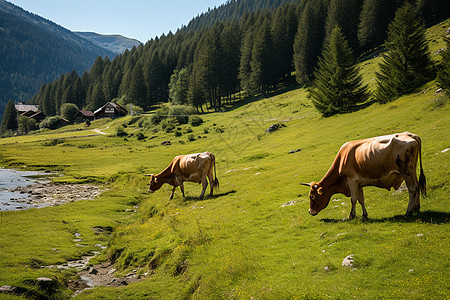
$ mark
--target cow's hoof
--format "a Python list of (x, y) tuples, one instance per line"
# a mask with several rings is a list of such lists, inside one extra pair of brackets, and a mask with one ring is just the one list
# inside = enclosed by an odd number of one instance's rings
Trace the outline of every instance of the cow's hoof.
[(362, 216), (362, 221), (368, 221), (369, 219), (367, 215), (363, 216), (365, 215)]
[(357, 216), (350, 214), (349, 216), (349, 220), (351, 220), (355, 218)]

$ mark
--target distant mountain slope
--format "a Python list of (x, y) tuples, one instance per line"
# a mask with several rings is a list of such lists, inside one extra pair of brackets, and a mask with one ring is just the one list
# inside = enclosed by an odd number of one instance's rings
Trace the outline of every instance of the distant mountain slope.
[(121, 35), (104, 35), (92, 32), (73, 32), (76, 34), (90, 41), (95, 44), (112, 52), (119, 54), (127, 49), (131, 49), (133, 46), (137, 46), (142, 43), (136, 39), (125, 37)]
[(28, 12), (4, 0), (0, 0), (0, 114), (4, 113), (3, 109), (9, 99), (16, 101), (24, 101), (30, 98), (36, 92), (43, 83), (52, 81), (62, 73), (74, 70), (81, 73), (90, 68), (97, 56), (104, 56), (115, 57), (114, 53), (98, 46), (62, 27), (37, 15)]

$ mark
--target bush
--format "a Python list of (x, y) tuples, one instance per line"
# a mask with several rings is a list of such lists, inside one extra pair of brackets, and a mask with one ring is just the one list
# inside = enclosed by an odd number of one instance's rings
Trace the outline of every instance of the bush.
[(151, 118), (151, 124), (156, 125), (168, 118), (175, 118), (179, 124), (187, 124), (189, 121), (189, 116), (195, 114), (196, 112), (195, 108), (191, 106), (179, 105), (173, 105), (169, 106), (164, 106), (156, 110), (154, 115)]
[(55, 116), (51, 117), (48, 117), (46, 118), (40, 123), (39, 128), (42, 129), (46, 128), (51, 129), (57, 129), (61, 123), (62, 118), (59, 116)]
[(192, 115), (189, 117), (189, 121), (191, 125), (195, 127), (200, 125), (204, 122), (202, 118), (196, 115)]
[(162, 120), (161, 124), (161, 128), (168, 133), (172, 132), (177, 126), (178, 124), (176, 119), (174, 118), (169, 118)]
[(194, 141), (195, 139), (195, 135), (193, 134), (189, 134), (187, 138), (189, 142), (190, 141)]
[(127, 132), (126, 132), (124, 127), (123, 126), (119, 126), (118, 128), (117, 126), (116, 132), (116, 136), (119, 137), (128, 136)]
[(138, 132), (137, 135), (137, 140), (142, 140), (146, 139), (146, 137), (142, 132)]
[(178, 131), (175, 131), (174, 135), (177, 137), (181, 136), (183, 133), (181, 131), (177, 130)]
[(77, 106), (75, 104), (71, 103), (64, 103), (61, 107), (61, 117), (65, 119), (72, 123), (74, 120), (75, 115), (77, 114), (79, 110)]

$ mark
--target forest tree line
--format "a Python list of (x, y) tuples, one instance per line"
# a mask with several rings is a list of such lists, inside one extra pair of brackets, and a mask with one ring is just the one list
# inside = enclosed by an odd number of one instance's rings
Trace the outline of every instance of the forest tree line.
[[(75, 103), (80, 109), (95, 110), (111, 99), (123, 104), (132, 103), (146, 109), (159, 102), (167, 102), (192, 105), (202, 112), (205, 106), (217, 110), (236, 93), (241, 91), (248, 95), (266, 93), (284, 83), (296, 81), (302, 85), (310, 84), (325, 42), (337, 24), (356, 57), (378, 49), (385, 42), (388, 25), (394, 18), (396, 10), (406, 2), (411, 2), (429, 26), (449, 17), (447, 4), (440, 0), (397, 1), (389, 0), (307, 0), (288, 2), (278, 8), (245, 13), (238, 17), (223, 17), (220, 22), (199, 25), (202, 18), (195, 19), (187, 26), (180, 29), (174, 34), (170, 33), (150, 40), (145, 44), (126, 51), (113, 59), (98, 57), (89, 71), (85, 71), (81, 76), (75, 71), (63, 74), (57, 80), (42, 85), (38, 93), (31, 99), (32, 103), (38, 104), (43, 112), (49, 116), (59, 114), (63, 103)], [(212, 12), (225, 9), (231, 5), (238, 5), (242, 1), (230, 1)]]

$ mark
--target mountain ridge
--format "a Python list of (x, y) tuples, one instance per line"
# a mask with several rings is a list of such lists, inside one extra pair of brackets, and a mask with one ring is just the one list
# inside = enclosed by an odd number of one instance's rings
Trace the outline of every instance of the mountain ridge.
[(81, 73), (90, 68), (98, 56), (107, 56), (112, 58), (117, 54), (98, 46), (63, 27), (51, 21), (29, 12), (5, 0), (0, 0), (0, 39), (3, 45), (0, 49), (0, 114), (3, 114), (3, 110), (7, 102), (11, 99), (17, 102), (24, 102), (37, 92), (42, 84), (55, 80), (60, 74), (74, 70)]
[(106, 49), (114, 53), (119, 54), (127, 49), (131, 49), (133, 46), (137, 46), (143, 43), (138, 40), (133, 38), (126, 37), (122, 35), (118, 34), (103, 34), (87, 31), (89, 32), (74, 31), (75, 34), (87, 40), (96, 45)]

